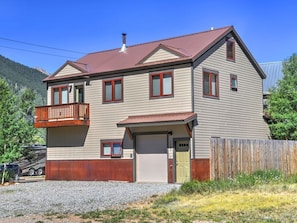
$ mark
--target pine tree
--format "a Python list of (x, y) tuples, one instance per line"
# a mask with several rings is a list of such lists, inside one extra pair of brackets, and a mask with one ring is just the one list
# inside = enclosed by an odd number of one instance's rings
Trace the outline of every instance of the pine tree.
[(297, 55), (293, 54), (289, 59), (283, 62), (283, 79), (280, 80), (275, 88), (270, 89), (270, 95), (268, 101), (268, 108), (267, 112), (271, 119), (269, 125), (272, 137), (275, 139), (286, 140), (297, 140)]
[(35, 99), (34, 95), (30, 95), (30, 91), (25, 91), (20, 101), (11, 91), (7, 83), (2, 79), (0, 79), (0, 93), (1, 97), (0, 104), (0, 163), (17, 161), (16, 160), (21, 157), (22, 147), (24, 145), (31, 144), (36, 131), (33, 126), (33, 119), (32, 121), (28, 119), (28, 116), (33, 114), (33, 103)]

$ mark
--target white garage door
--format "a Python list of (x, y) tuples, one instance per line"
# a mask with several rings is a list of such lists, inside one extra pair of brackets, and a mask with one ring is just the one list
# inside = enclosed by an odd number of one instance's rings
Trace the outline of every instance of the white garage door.
[(136, 182), (168, 182), (167, 159), (167, 135), (161, 134), (163, 135), (141, 135), (137, 136), (136, 141)]

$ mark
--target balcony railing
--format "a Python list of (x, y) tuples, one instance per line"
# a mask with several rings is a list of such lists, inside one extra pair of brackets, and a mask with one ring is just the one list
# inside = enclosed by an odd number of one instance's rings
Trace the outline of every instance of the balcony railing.
[(55, 105), (35, 107), (35, 117), (34, 128), (43, 128), (63, 126), (89, 126), (90, 122), (89, 115), (89, 104), (83, 103), (73, 103), (69, 104)]

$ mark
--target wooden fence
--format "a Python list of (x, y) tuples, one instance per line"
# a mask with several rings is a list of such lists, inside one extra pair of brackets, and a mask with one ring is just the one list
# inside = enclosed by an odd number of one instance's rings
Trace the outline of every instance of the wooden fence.
[(211, 179), (232, 178), (239, 173), (246, 173), (248, 174), (258, 170), (281, 170), (286, 176), (294, 174), (297, 174), (297, 141), (275, 140), (259, 140), (237, 139), (232, 139), (212, 138), (210, 141), (211, 157), (210, 161), (211, 175)]

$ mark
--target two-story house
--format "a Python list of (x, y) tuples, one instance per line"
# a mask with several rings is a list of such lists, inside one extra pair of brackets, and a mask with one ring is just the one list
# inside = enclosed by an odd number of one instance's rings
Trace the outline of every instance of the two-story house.
[(262, 80), (266, 76), (233, 27), (229, 26), (223, 28), (130, 46), (126, 46), (126, 35), (122, 35), (122, 46), (116, 49), (87, 54), (75, 62), (68, 61), (53, 74), (44, 80), (47, 85), (48, 105), (36, 108), (35, 128), (47, 128), (47, 147), (46, 180), (115, 180), (133, 182), (183, 182), (192, 179), (204, 180), (210, 178), (210, 137), (265, 139), (269, 138), (269, 129), (262, 116)]

